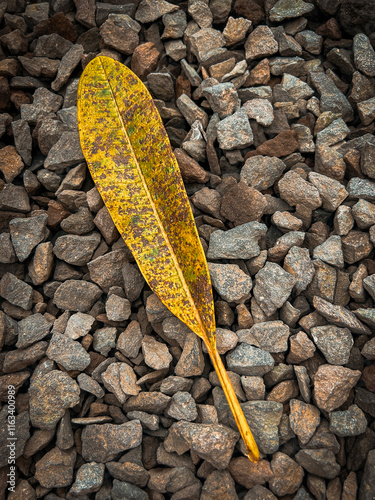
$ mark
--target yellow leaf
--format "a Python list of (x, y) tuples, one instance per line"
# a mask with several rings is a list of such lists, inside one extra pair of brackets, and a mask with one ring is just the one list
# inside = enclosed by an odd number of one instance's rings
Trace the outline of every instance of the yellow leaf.
[(108, 57), (98, 56), (86, 66), (79, 83), (77, 107), (81, 146), (92, 176), (117, 228), (132, 252), (139, 267), (150, 287), (170, 310), (205, 342), (251, 459), (259, 460), (259, 453), (219, 355), (216, 348), (215, 335), (215, 324), (212, 291), (206, 259), (199, 238), (179, 168), (157, 109), (146, 87), (127, 67)]

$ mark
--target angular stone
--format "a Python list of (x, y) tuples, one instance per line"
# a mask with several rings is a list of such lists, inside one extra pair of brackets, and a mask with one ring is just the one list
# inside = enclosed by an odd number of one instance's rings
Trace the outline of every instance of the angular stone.
[(253, 133), (245, 109), (241, 107), (241, 109), (220, 121), (217, 127), (217, 137), (219, 142), (220, 148), (226, 150), (243, 149), (253, 144)]
[(301, 204), (314, 210), (319, 207), (322, 203), (319, 192), (314, 186), (306, 181), (295, 171), (288, 171), (278, 183), (281, 198), (285, 200), (288, 204), (293, 206)]
[(30, 310), (32, 306), (32, 302), (33, 288), (26, 283), (18, 279), (14, 274), (10, 273), (5, 273), (0, 282), (0, 296), (15, 306), (19, 307), (25, 310)]
[(189, 182), (194, 182), (203, 183), (203, 184), (207, 182), (209, 178), (209, 174), (192, 158), (186, 153), (182, 149), (176, 148), (174, 152), (180, 168), (183, 179)]
[(254, 289), (254, 296), (257, 302), (268, 317), (278, 310), (288, 298), (296, 282), (296, 278), (287, 272), (283, 270), (280, 266), (275, 263), (267, 262), (265, 266), (257, 273)]
[(209, 104), (214, 113), (218, 113), (220, 119), (226, 118), (228, 116), (232, 114), (240, 108), (240, 101), (237, 92), (234, 87), (233, 83), (227, 82), (229, 83), (222, 83), (208, 87), (203, 90), (203, 96), (207, 98)]
[(246, 457), (237, 457), (232, 459), (228, 467), (229, 471), (236, 482), (249, 489), (258, 484), (263, 484), (269, 481), (273, 476), (268, 460), (260, 460), (259, 462), (255, 463), (250, 462)]
[(75, 131), (68, 131), (63, 133), (61, 137), (56, 144), (53, 145), (49, 151), (44, 164), (45, 168), (54, 171), (60, 171), (84, 161), (85, 159), (80, 144), (79, 134)]
[(207, 61), (214, 54), (218, 52), (225, 53), (224, 49), (220, 49), (225, 45), (225, 40), (221, 32), (217, 30), (210, 28), (204, 28), (200, 30), (189, 36), (189, 40), (191, 51), (196, 57), (199, 63)]
[(82, 371), (89, 365), (91, 360), (89, 355), (79, 342), (70, 339), (64, 335), (56, 332), (52, 335), (46, 355), (51, 359), (62, 365), (67, 370), (77, 370)]
[(100, 398), (104, 397), (104, 391), (98, 382), (97, 382), (86, 374), (82, 373), (78, 375), (77, 379), (80, 389), (94, 395), (98, 398)]
[(102, 355), (107, 356), (110, 350), (115, 347), (116, 333), (116, 327), (105, 327), (100, 329), (96, 330), (93, 336), (93, 345), (94, 349)]
[(82, 432), (82, 456), (87, 461), (94, 461), (100, 463), (105, 463), (113, 460), (122, 452), (136, 447), (140, 445), (142, 441), (142, 427), (139, 421), (136, 420), (119, 425), (110, 424), (96, 425), (89, 425), (84, 428)]
[(186, 15), (183, 10), (178, 10), (168, 14), (164, 14), (162, 19), (164, 26), (164, 30), (161, 39), (166, 39), (170, 38), (177, 39), (182, 37), (186, 28), (187, 24)]
[(274, 456), (270, 464), (274, 477), (269, 480), (269, 485), (272, 492), (279, 496), (295, 493), (301, 484), (302, 482), (304, 473), (302, 467), (287, 455), (278, 451)]
[(327, 411), (331, 411), (339, 407), (347, 400), (350, 391), (358, 381), (361, 375), (361, 372), (357, 370), (352, 370), (339, 366), (321, 365), (315, 375), (314, 382), (314, 397), (318, 407), (322, 410)]
[(289, 251), (284, 261), (284, 268), (288, 273), (292, 275), (296, 278), (295, 289), (297, 293), (299, 293), (307, 288), (311, 282), (315, 274), (315, 270), (307, 249), (300, 248), (294, 245)]
[(67, 324), (64, 334), (71, 339), (75, 340), (88, 334), (92, 327), (95, 320), (91, 315), (82, 313), (81, 312), (77, 312), (70, 317)]
[(218, 469), (225, 469), (229, 463), (236, 443), (238, 439), (238, 433), (227, 427), (222, 425), (204, 424), (199, 424), (183, 421), (179, 421), (170, 427), (169, 434), (164, 443), (166, 451), (171, 452), (176, 451), (179, 455), (190, 449), (196, 453), (201, 458), (205, 460)]
[(281, 321), (268, 321), (270, 322), (258, 323), (249, 329), (237, 330), (237, 334), (240, 342), (244, 342), (265, 350), (270, 353), (285, 352), (288, 348), (288, 339), (290, 334), (289, 327)]
[(67, 280), (59, 286), (54, 295), (54, 303), (59, 309), (84, 312), (87, 312), (101, 296), (102, 292), (98, 286), (90, 282), (75, 280)]
[(256, 220), (260, 220), (266, 209), (267, 201), (265, 197), (257, 190), (249, 186), (243, 181), (242, 181), (229, 187), (224, 193), (221, 200), (220, 214), (227, 219), (233, 222), (236, 226)]
[(228, 231), (224, 231), (218, 230), (211, 234), (207, 255), (208, 259), (218, 259), (222, 258), (231, 259), (249, 259), (260, 254), (260, 250), (258, 242), (261, 238), (265, 237), (266, 231), (266, 226), (257, 222), (249, 222)]
[(320, 422), (320, 412), (315, 406), (308, 404), (296, 399), (292, 399), (289, 403), (290, 407), (290, 413), (289, 418), (291, 427), (293, 431), (298, 437), (302, 445), (306, 444), (310, 440), (314, 433)]
[(197, 376), (201, 375), (204, 369), (205, 364), (200, 340), (197, 335), (192, 332), (188, 332), (185, 339), (183, 346), (183, 351), (177, 364), (176, 363), (175, 372), (176, 376), (186, 377)]
[(110, 14), (107, 20), (100, 26), (100, 35), (105, 45), (122, 53), (130, 56), (139, 44), (139, 33), (141, 26), (126, 14)]
[(295, 457), (297, 462), (306, 470), (311, 474), (328, 479), (332, 479), (338, 475), (340, 471), (340, 465), (336, 461), (334, 454), (331, 450), (323, 449), (309, 450), (305, 449), (298, 452)]
[(177, 99), (176, 104), (178, 108), (190, 126), (192, 126), (195, 121), (198, 120), (202, 123), (203, 128), (206, 128), (208, 123), (208, 114), (204, 111), (191, 100), (190, 97), (185, 94), (183, 94)]
[(347, 410), (341, 411), (331, 412), (329, 416), (330, 418), (330, 430), (336, 435), (342, 437), (354, 436), (362, 434), (365, 432), (367, 425), (367, 420), (362, 410), (356, 405), (351, 405)]
[(76, 452), (74, 449), (67, 451), (62, 451), (57, 446), (44, 455), (36, 464), (35, 477), (42, 487), (51, 489), (52, 488), (60, 488), (68, 486), (73, 482), (73, 471), (76, 458)]
[(294, 2), (290, 2), (289, 0), (279, 0), (270, 10), (269, 14), (271, 22), (278, 22), (282, 21), (286, 19), (295, 18), (302, 16), (312, 11), (314, 7), (309, 3), (307, 3), (301, 0), (298, 0)]
[(359, 33), (354, 36), (353, 41), (353, 49), (354, 63), (357, 69), (362, 73), (366, 75), (371, 77), (375, 76), (375, 52), (368, 37), (363, 33)]
[(141, 392), (136, 396), (131, 396), (126, 402), (123, 408), (126, 413), (130, 411), (143, 411), (155, 414), (162, 414), (168, 405), (171, 399), (170, 397), (166, 395), (159, 392)]
[(314, 248), (313, 255), (314, 259), (319, 259), (328, 264), (340, 268), (344, 268), (344, 257), (341, 245), (341, 240), (340, 236), (332, 235), (325, 241), (320, 245), (319, 245)]
[(172, 4), (163, 0), (142, 0), (135, 15), (136, 20), (142, 23), (149, 23), (154, 21), (166, 14), (173, 12), (178, 10), (178, 6)]
[(243, 41), (245, 38), (247, 33), (251, 26), (251, 21), (242, 17), (238, 18), (234, 18), (230, 16), (225, 27), (223, 31), (223, 35), (225, 39), (227, 46), (234, 45), (235, 43)]
[(324, 210), (329, 211), (335, 211), (347, 197), (348, 193), (341, 183), (331, 178), (321, 174), (314, 172), (309, 172), (309, 181), (318, 189), (322, 202), (322, 206)]
[(142, 350), (144, 357), (146, 365), (156, 370), (168, 368), (172, 360), (172, 356), (169, 352), (167, 345), (156, 341), (155, 337), (148, 336), (144, 336), (142, 342)]
[(131, 358), (137, 357), (141, 344), (143, 336), (142, 335), (139, 323), (136, 321), (131, 321), (124, 332), (121, 333), (117, 340), (116, 348), (125, 356)]
[(313, 357), (316, 349), (313, 343), (309, 338), (304, 332), (301, 331), (296, 334), (290, 337), (290, 351), (287, 358), (288, 363), (295, 364), (299, 363)]
[(21, 320), (18, 324), (18, 335), (17, 348), (23, 348), (27, 347), (37, 341), (41, 340), (48, 335), (52, 325), (42, 314), (38, 313), (30, 316)]
[(313, 327), (310, 331), (315, 343), (330, 364), (344, 365), (348, 363), (351, 350), (354, 343), (353, 338), (348, 328), (341, 328), (331, 325), (321, 326)]
[(106, 311), (108, 319), (112, 321), (125, 321), (130, 317), (131, 313), (131, 305), (129, 300), (125, 299), (114, 294), (113, 294), (108, 297), (106, 304)]
[(46, 231), (47, 215), (43, 214), (24, 219), (18, 218), (12, 220), (9, 224), (10, 232), (14, 249), (19, 260), (22, 262), (29, 256), (32, 251), (46, 236)]
[(266, 351), (250, 345), (246, 343), (242, 343), (229, 354), (226, 357), (228, 369), (241, 375), (256, 376), (261, 376), (273, 369), (274, 361), (271, 355)]
[(370, 330), (362, 323), (360, 322), (352, 312), (342, 306), (336, 306), (321, 298), (316, 296), (313, 301), (314, 306), (316, 309), (328, 322), (340, 327), (347, 328), (354, 333), (363, 334), (369, 334)]
[(131, 64), (131, 68), (134, 73), (142, 80), (146, 78), (148, 74), (155, 70), (160, 56), (159, 52), (155, 45), (151, 42), (147, 42), (137, 46), (134, 50), (132, 57)]
[[(261, 156), (254, 156), (247, 159), (240, 173), (241, 177), (249, 186), (259, 190), (264, 190), (272, 186), (279, 179), (286, 168), (285, 162), (275, 157)], [(253, 102), (252, 100), (247, 102)]]
[(67, 374), (58, 370), (52, 370), (35, 380), (30, 386), (29, 393), (30, 418), (33, 426), (41, 429), (45, 429), (49, 430), (54, 429), (57, 424), (64, 414), (67, 408), (71, 408), (79, 403), (80, 389), (76, 382)]
[(245, 302), (250, 297), (250, 293), (252, 286), (252, 279), (240, 269), (238, 265), (232, 264), (219, 264), (209, 263), (208, 265), (211, 279), (214, 287), (222, 299), (230, 303), (234, 302), (239, 303)]
[(193, 421), (196, 419), (198, 414), (195, 402), (191, 395), (187, 392), (179, 391), (173, 395), (170, 404), (166, 410), (166, 415), (171, 418), (178, 420)]
[(310, 73), (311, 82), (318, 92), (320, 96), (320, 108), (322, 112), (327, 111), (331, 111), (334, 113), (340, 113), (345, 121), (351, 121), (353, 118), (353, 110), (349, 102), (342, 92), (338, 89), (330, 77), (323, 72), (311, 71)]
[(84, 464), (78, 469), (75, 481), (70, 489), (69, 493), (74, 495), (86, 495), (95, 492), (99, 490), (102, 484), (104, 479), (105, 465), (93, 462)]
[(272, 32), (268, 26), (258, 26), (249, 36), (246, 41), (244, 46), (246, 53), (246, 59), (248, 60), (259, 59), (264, 57), (268, 57), (274, 54), (278, 51), (278, 44), (276, 41)]
[(80, 62), (84, 52), (82, 45), (77, 44), (72, 46), (69, 50), (63, 57), (60, 64), (55, 80), (51, 84), (51, 88), (56, 91), (59, 91), (67, 82), (72, 73), (76, 67)]
[(244, 108), (246, 112), (249, 119), (255, 119), (257, 123), (265, 127), (270, 126), (274, 119), (274, 115), (272, 105), (268, 100), (264, 99), (253, 99), (248, 101), (244, 104)]

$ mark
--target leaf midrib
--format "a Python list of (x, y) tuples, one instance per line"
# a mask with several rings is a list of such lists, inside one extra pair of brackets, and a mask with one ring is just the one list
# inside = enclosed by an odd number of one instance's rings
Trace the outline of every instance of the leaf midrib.
[(141, 180), (145, 192), (158, 224), (158, 226), (166, 243), (179, 278), (183, 289), (189, 301), (193, 307), (194, 312), (200, 326), (201, 332), (206, 343), (209, 342), (209, 337), (203, 322), (199, 311), (196, 306), (181, 269), (178, 264), (178, 260), (159, 216), (155, 203), (149, 190), (139, 163), (136, 156), (131, 142), (126, 130), (124, 122), (118, 106), (115, 94), (112, 88), (110, 80), (106, 72), (102, 57), (99, 57), (100, 62), (111, 92), (112, 98), (115, 104), (117, 113), (120, 119), (123, 131), (127, 138), (129, 143), (132, 155), (136, 162), (138, 174)]

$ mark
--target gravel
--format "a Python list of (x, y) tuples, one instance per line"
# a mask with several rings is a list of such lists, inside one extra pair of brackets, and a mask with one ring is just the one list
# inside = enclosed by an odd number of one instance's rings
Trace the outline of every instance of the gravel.
[[(0, 333), (1, 466), (7, 474), (7, 386), (15, 386), (16, 430), (16, 492), (8, 492), (6, 481), (0, 482), (0, 496), (22, 498), (204, 499), (274, 500), (278, 498), (370, 498), (375, 485), (375, 382), (375, 268), (373, 263), (375, 238), (375, 89), (374, 10), (370, 2), (355, 0), (279, 1), (221, 0), (179, 2), (144, 0), (131, 2), (83, 0), (30, 3), (12, 0), (0, 4)], [(217, 346), (262, 454), (256, 465), (244, 457), (244, 446), (203, 342), (165, 308), (148, 287), (90, 177), (79, 142), (76, 93), (82, 69), (100, 52), (125, 64), (135, 72), (150, 90), (165, 126), (186, 187), (211, 276), (215, 301)]]

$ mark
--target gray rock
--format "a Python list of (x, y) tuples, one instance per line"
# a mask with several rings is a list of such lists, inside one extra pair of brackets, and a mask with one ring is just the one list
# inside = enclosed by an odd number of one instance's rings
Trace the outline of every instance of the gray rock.
[(278, 184), (281, 198), (286, 201), (289, 205), (293, 206), (301, 204), (314, 210), (319, 207), (322, 203), (319, 192), (315, 186), (306, 181), (295, 171), (288, 171), (281, 179)]
[(53, 324), (45, 318), (42, 314), (38, 313), (30, 316), (21, 320), (18, 324), (18, 340), (16, 344), (17, 348), (23, 348), (27, 347), (37, 341), (41, 340), (48, 335)]
[(243, 303), (250, 297), (250, 293), (252, 286), (252, 279), (240, 269), (238, 265), (232, 264), (219, 264), (209, 263), (208, 266), (213, 286), (222, 299), (230, 303)]
[(348, 193), (344, 187), (340, 182), (336, 180), (321, 174), (314, 172), (309, 172), (309, 181), (318, 189), (322, 202), (322, 206), (324, 210), (329, 211), (335, 211), (347, 197)]
[(323, 72), (314, 71), (310, 71), (311, 82), (318, 92), (320, 96), (320, 108), (322, 112), (327, 111), (331, 111), (334, 113), (340, 113), (345, 121), (351, 121), (354, 115), (353, 110), (349, 102), (345, 96), (336, 86), (330, 77)]
[(147, 77), (147, 81), (151, 92), (153, 96), (157, 99), (161, 99), (165, 101), (170, 101), (174, 99), (174, 86), (172, 78), (169, 73), (150, 73)]
[(91, 377), (84, 373), (80, 373), (77, 378), (77, 379), (80, 389), (94, 395), (98, 398), (100, 398), (104, 397), (104, 391), (97, 381), (96, 381)]
[(375, 183), (365, 179), (355, 177), (349, 180), (347, 187), (347, 190), (351, 199), (358, 199), (356, 198), (363, 199), (369, 201), (375, 201)]
[(54, 171), (60, 172), (67, 168), (82, 162), (85, 160), (80, 144), (79, 133), (74, 131), (75, 132), (67, 131), (69, 132), (64, 132), (58, 142), (52, 146), (44, 163), (45, 168)]
[(336, 144), (340, 142), (346, 138), (350, 131), (346, 124), (342, 118), (338, 118), (332, 122), (326, 127), (322, 130), (317, 133), (316, 143), (318, 147), (328, 147)]
[(208, 123), (208, 117), (207, 113), (197, 106), (186, 94), (183, 94), (177, 99), (176, 104), (178, 108), (190, 126), (197, 120), (201, 122), (204, 128), (206, 128)]
[(86, 495), (98, 491), (103, 484), (105, 468), (104, 464), (95, 463), (93, 462), (84, 464), (78, 469), (75, 480), (68, 494), (75, 495)]
[(225, 44), (225, 40), (221, 32), (217, 30), (210, 28), (205, 28), (197, 31), (188, 37), (191, 52), (195, 55), (199, 63), (203, 63), (209, 60), (212, 55), (216, 53), (223, 53), (227, 52), (223, 49), (221, 49)]
[(110, 492), (111, 499), (116, 500), (121, 500), (127, 498), (134, 500), (149, 500), (149, 495), (144, 490), (130, 483), (125, 481), (120, 481), (114, 478), (112, 488)]
[(75, 340), (86, 335), (91, 329), (95, 320), (91, 315), (79, 312), (74, 314), (69, 318), (64, 334), (71, 339)]
[(265, 225), (257, 222), (249, 222), (227, 231), (223, 231), (219, 230), (212, 233), (209, 242), (209, 248), (207, 254), (207, 259), (218, 259), (222, 258), (231, 259), (249, 259), (255, 257), (260, 254), (259, 241), (260, 239), (265, 237), (266, 231), (267, 229)]
[(108, 297), (106, 304), (106, 313), (109, 320), (114, 321), (125, 321), (130, 317), (131, 313), (131, 305), (130, 301), (124, 298), (114, 294), (113, 294)]
[(54, 295), (53, 302), (59, 309), (84, 312), (88, 311), (100, 297), (102, 293), (101, 289), (96, 285), (89, 282), (77, 280), (67, 280), (59, 286)]
[(285, 352), (288, 348), (288, 340), (290, 333), (289, 327), (281, 321), (270, 321), (268, 322), (258, 323), (249, 329), (237, 330), (237, 334), (240, 342), (244, 342), (255, 346), (265, 350), (271, 353)]
[(253, 144), (253, 135), (248, 117), (245, 109), (241, 108), (230, 116), (220, 121), (217, 127), (217, 135), (220, 147), (220, 148), (225, 150), (242, 149)]
[[(36, 125), (37, 121), (45, 117), (50, 113), (55, 113), (60, 108), (63, 101), (63, 97), (57, 94), (51, 92), (45, 88), (39, 88), (34, 92), (32, 104), (21, 104), (20, 108), (21, 118), (27, 121), (31, 125)], [(44, 37), (39, 37), (38, 42)], [(64, 39), (64, 42), (71, 43)]]
[(198, 376), (202, 374), (204, 369), (205, 363), (204, 359), (200, 340), (196, 334), (192, 332), (188, 332), (186, 336), (185, 341), (183, 345), (183, 350), (179, 360), (175, 368), (175, 373), (177, 376), (184, 377)]
[(375, 116), (375, 98), (371, 98), (367, 100), (357, 104), (358, 113), (362, 123), (366, 126), (368, 125), (374, 120)]
[(54, 59), (61, 59), (70, 48), (72, 46), (72, 42), (55, 33), (48, 35), (43, 35), (38, 37), (36, 45), (34, 51), (35, 56), (40, 57), (46, 57)]
[(54, 254), (60, 259), (70, 264), (78, 266), (86, 265), (90, 260), (95, 250), (101, 241), (100, 233), (94, 232), (86, 236), (71, 235), (61, 236), (56, 240), (54, 248)]
[(96, 351), (105, 356), (107, 356), (110, 350), (115, 347), (116, 336), (117, 332), (115, 327), (105, 327), (95, 331), (94, 335), (93, 346)]
[(131, 358), (137, 357), (140, 347), (141, 349), (143, 335), (142, 335), (140, 326), (138, 322), (133, 320), (129, 324), (126, 329), (126, 330), (121, 333), (117, 340), (116, 347), (124, 356)]
[(311, 474), (328, 479), (332, 479), (340, 473), (340, 465), (336, 461), (335, 455), (331, 450), (325, 449), (305, 449), (298, 452), (295, 457), (296, 461), (307, 471)]
[(114, 49), (121, 53), (128, 55), (132, 54), (134, 50), (139, 44), (139, 38), (138, 34), (141, 28), (139, 24), (126, 14), (109, 14), (108, 19), (100, 26), (100, 35), (105, 45), (112, 49)]
[(356, 404), (350, 406), (347, 410), (341, 411), (331, 412), (329, 416), (330, 420), (330, 430), (336, 435), (341, 437), (356, 436), (364, 433), (366, 429), (367, 425), (367, 420), (364, 413)]
[(47, 213), (24, 219), (20, 218), (14, 219), (9, 223), (10, 232), (13, 246), (19, 260), (22, 262), (29, 256), (34, 248), (42, 241), (46, 238), (47, 232), (46, 228), (47, 220)]
[(31, 310), (32, 304), (33, 288), (26, 283), (18, 279), (14, 274), (10, 273), (5, 273), (0, 282), (0, 296), (15, 306), (17, 306), (25, 310)]
[(10, 234), (8, 233), (1, 233), (0, 236), (0, 262), (4, 264), (6, 264), (15, 263), (17, 259), (14, 250), (11, 240)]
[(142, 338), (142, 350), (145, 362), (147, 366), (156, 370), (168, 368), (172, 360), (172, 356), (169, 352), (168, 347), (166, 344), (159, 342), (153, 337), (147, 335)]
[(271, 125), (274, 119), (273, 107), (270, 102), (266, 99), (253, 99), (248, 101), (244, 104), (244, 108), (246, 112), (249, 119), (253, 119), (262, 126), (267, 127)]
[(246, 343), (241, 343), (229, 354), (226, 357), (228, 369), (241, 375), (256, 376), (262, 376), (273, 368), (274, 364), (274, 360), (270, 354), (266, 351), (250, 345)]
[[(126, 257), (126, 252), (122, 249), (114, 250), (89, 262), (88, 267), (90, 274), (90, 278), (93, 282), (98, 284), (106, 293), (111, 286), (124, 286), (124, 280), (122, 273), (123, 268), (127, 260)], [(133, 300), (129, 295), (128, 300)]]
[(55, 332), (50, 341), (46, 354), (49, 358), (62, 365), (67, 370), (77, 370), (82, 371), (90, 364), (91, 360), (90, 356), (80, 343), (69, 338), (62, 334)]
[(12, 130), (15, 144), (17, 151), (26, 165), (31, 165), (32, 157), (32, 139), (29, 125), (26, 120), (17, 120), (12, 122)]
[(366, 75), (371, 77), (375, 76), (375, 52), (368, 37), (363, 33), (359, 33), (354, 36), (353, 41), (353, 47), (354, 63), (357, 69)]
[(255, 299), (267, 316), (271, 315), (286, 302), (296, 282), (296, 278), (284, 270), (276, 263), (267, 262), (265, 266), (256, 274), (256, 280), (254, 288), (254, 295)]
[(364, 174), (373, 179), (375, 178), (375, 169), (374, 165), (375, 157), (375, 146), (372, 142), (368, 141), (364, 145), (361, 149), (361, 170)]
[(51, 88), (56, 91), (58, 91), (65, 85), (72, 73), (76, 67), (80, 62), (84, 52), (82, 45), (77, 44), (72, 46), (69, 50), (63, 57), (60, 63), (56, 78), (51, 84)]
[(94, 425), (89, 425), (84, 428), (82, 432), (82, 457), (88, 462), (93, 461), (101, 463), (105, 463), (114, 459), (122, 452), (136, 447), (140, 445), (142, 441), (142, 427), (139, 421), (136, 420), (119, 425), (110, 424)]
[(52, 370), (45, 374), (41, 375), (31, 383), (29, 394), (30, 418), (33, 426), (42, 429), (54, 429), (59, 420), (62, 418), (67, 408), (71, 408), (80, 402), (80, 390), (78, 385), (68, 374), (58, 370)]
[(348, 363), (351, 350), (354, 343), (353, 338), (348, 328), (341, 328), (331, 325), (319, 326), (311, 328), (310, 332), (316, 345), (324, 355), (327, 361), (331, 364), (344, 365)]
[(370, 450), (367, 456), (366, 462), (364, 467), (364, 471), (361, 482), (359, 490), (359, 497), (358, 495), (359, 500), (371, 500), (375, 486), (375, 450)]
[(362, 324), (352, 312), (342, 306), (334, 305), (325, 300), (321, 298), (316, 296), (313, 302), (316, 309), (328, 322), (332, 324), (340, 327), (347, 328), (354, 333), (363, 334), (370, 334), (370, 330), (363, 324)]
[[(271, 454), (276, 452), (279, 448), (279, 442), (278, 427), (280, 423), (282, 415), (282, 404), (274, 401), (251, 401), (241, 404), (241, 407), (248, 422), (252, 432), (261, 452), (265, 454)], [(235, 425), (233, 416), (231, 414), (230, 418), (232, 425)]]
[(169, 417), (178, 420), (194, 421), (198, 415), (195, 401), (189, 393), (180, 391), (174, 394), (168, 407), (164, 413)]
[(187, 48), (185, 44), (180, 40), (172, 40), (165, 42), (164, 46), (165, 48), (166, 54), (170, 57), (175, 61), (179, 61), (187, 56)]
[(123, 408), (125, 412), (134, 411), (143, 411), (155, 414), (163, 414), (171, 399), (170, 397), (159, 392), (141, 392), (136, 396), (131, 396), (126, 402)]
[(328, 264), (340, 268), (340, 269), (344, 267), (344, 255), (342, 249), (341, 240), (340, 236), (336, 235), (332, 235), (325, 241), (320, 245), (319, 245), (314, 248), (313, 255), (314, 259), (319, 259)]
[[(177, 39), (182, 38), (187, 25), (186, 14), (182, 9), (163, 15), (162, 19), (164, 26), (164, 30), (161, 39), (166, 39), (170, 38)], [(183, 65), (182, 60), (180, 65)]]
[[(265, 190), (270, 187), (279, 179), (286, 168), (285, 163), (280, 159), (275, 157), (261, 156), (254, 156), (247, 159), (240, 172), (241, 178), (243, 180), (250, 186), (259, 190)], [(253, 102), (252, 100), (247, 102)]]
[(214, 113), (218, 113), (220, 120), (227, 117), (236, 111), (238, 111), (241, 105), (237, 92), (234, 87), (233, 83), (227, 82), (229, 83), (222, 83), (208, 87), (203, 90), (203, 96), (207, 98), (209, 104)]
[(301, 0), (296, 1), (291, 3), (287, 0), (279, 0), (270, 10), (269, 14), (271, 22), (279, 22), (285, 20), (285, 19), (296, 18), (310, 12), (314, 9), (314, 6)]
[(320, 412), (315, 406), (308, 404), (296, 399), (292, 399), (289, 403), (290, 407), (290, 413), (289, 417), (291, 429), (298, 437), (301, 444), (304, 445), (310, 440), (314, 433), (320, 422)]
[(308, 84), (304, 82), (300, 79), (292, 75), (286, 73), (283, 76), (281, 84), (282, 89), (287, 92), (289, 96), (293, 99), (294, 103), (300, 99), (307, 99), (313, 95), (314, 91)]
[(181, 420), (170, 427), (168, 438), (164, 442), (164, 446), (167, 452), (176, 452), (181, 454), (190, 449), (196, 453), (201, 458), (205, 460), (216, 468), (221, 470), (226, 468), (230, 461), (236, 443), (238, 439), (238, 433), (227, 427), (222, 425), (206, 424), (197, 424)]
[(313, 31), (309, 30), (303, 30), (295, 35), (295, 41), (301, 45), (303, 49), (304, 49), (312, 54), (317, 55), (321, 53), (323, 42), (323, 37), (319, 35)]
[(178, 10), (178, 6), (169, 3), (164, 0), (142, 0), (135, 15), (136, 20), (142, 23), (147, 23), (152, 22), (156, 20), (164, 15)]
[(258, 26), (249, 36), (246, 41), (244, 45), (246, 53), (246, 59), (249, 60), (258, 59), (271, 56), (278, 51), (278, 45), (271, 30), (268, 26)]

